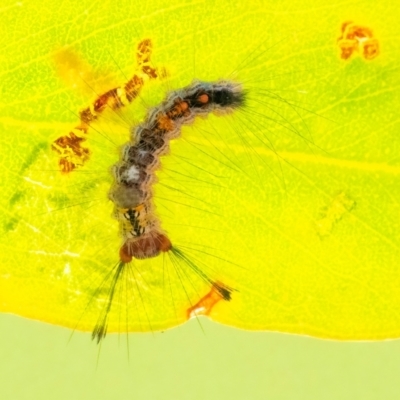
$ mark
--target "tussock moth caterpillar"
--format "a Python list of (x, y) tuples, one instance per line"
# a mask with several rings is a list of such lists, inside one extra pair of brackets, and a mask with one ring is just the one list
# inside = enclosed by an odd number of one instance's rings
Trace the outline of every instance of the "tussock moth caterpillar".
[[(163, 102), (149, 111), (146, 120), (132, 130), (132, 140), (123, 147), (121, 161), (112, 168), (115, 182), (109, 194), (110, 199), (115, 203), (114, 217), (119, 221), (124, 242), (120, 250), (120, 261), (114, 277), (113, 288), (120, 275), (120, 270), (134, 259), (145, 259), (155, 257), (162, 253), (171, 253), (182, 260), (188, 259), (179, 249), (174, 247), (167, 235), (161, 228), (161, 223), (154, 210), (152, 184), (156, 181), (155, 171), (159, 166), (161, 157), (169, 152), (169, 141), (180, 136), (181, 126), (192, 124), (197, 116), (205, 117), (212, 112), (219, 114), (230, 113), (236, 108), (243, 106), (245, 98), (241, 85), (233, 82), (223, 81), (212, 83), (194, 81), (190, 86), (171, 92)], [(230, 292), (225, 286), (215, 282), (189, 259), (187, 263), (190, 268), (219, 293), (221, 298), (230, 299)], [(94, 329), (93, 336), (99, 341), (106, 335), (107, 315), (113, 299), (113, 290), (112, 288), (106, 311)]]

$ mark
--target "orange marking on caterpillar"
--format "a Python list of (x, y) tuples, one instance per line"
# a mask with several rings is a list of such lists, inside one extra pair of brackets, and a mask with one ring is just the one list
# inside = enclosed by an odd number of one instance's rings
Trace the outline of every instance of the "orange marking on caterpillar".
[(152, 49), (152, 44), (150, 39), (144, 39), (138, 45), (136, 55), (136, 70), (132, 78), (122, 87), (114, 88), (100, 95), (91, 105), (80, 112), (80, 124), (66, 135), (58, 138), (52, 143), (51, 147), (59, 156), (59, 168), (62, 173), (67, 174), (78, 168), (83, 166), (90, 158), (90, 150), (82, 145), (87, 140), (87, 136), (90, 125), (107, 108), (112, 110), (116, 110), (135, 100), (138, 96), (146, 81), (151, 79), (155, 79), (159, 77), (158, 71), (150, 65), (150, 60)]
[(350, 21), (343, 23), (341, 28), (342, 34), (337, 41), (339, 47), (341, 51), (341, 58), (346, 60), (350, 58), (357, 50), (365, 59), (370, 60), (378, 56), (379, 54), (379, 43), (377, 39), (373, 37), (372, 31), (370, 28), (357, 25)]
[(215, 282), (212, 286), (209, 292), (203, 297), (192, 307), (188, 308), (187, 313), (187, 317), (188, 319), (202, 315), (206, 316), (210, 314), (213, 308), (216, 304), (222, 300), (229, 301), (231, 300), (231, 289), (219, 282)]
[(183, 102), (178, 102), (172, 109), (165, 114), (165, 116), (171, 120), (184, 116), (189, 110), (189, 104), (185, 101), (181, 101)]
[(153, 232), (146, 235), (133, 239), (127, 239), (123, 245), (120, 249), (120, 260), (125, 263), (131, 262), (133, 258), (140, 259), (144, 259), (154, 257), (158, 255), (162, 252), (166, 252), (171, 250), (172, 246), (171, 242), (167, 236), (159, 232)]
[(160, 115), (160, 117), (158, 119), (158, 125), (161, 130), (166, 131), (172, 131), (174, 128), (175, 124), (173, 120), (167, 115)]
[(209, 101), (210, 100), (208, 95), (207, 94), (203, 94), (199, 96), (198, 99), (199, 102), (205, 104), (207, 104)]

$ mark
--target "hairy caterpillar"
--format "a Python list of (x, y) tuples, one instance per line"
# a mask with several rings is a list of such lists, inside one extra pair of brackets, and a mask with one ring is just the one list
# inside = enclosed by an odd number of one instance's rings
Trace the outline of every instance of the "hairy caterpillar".
[[(161, 228), (161, 223), (154, 210), (153, 200), (152, 185), (156, 180), (154, 173), (159, 166), (161, 157), (169, 152), (169, 141), (180, 136), (181, 126), (192, 124), (197, 116), (205, 117), (212, 112), (219, 114), (230, 113), (235, 109), (243, 106), (245, 98), (241, 85), (233, 82), (223, 81), (212, 83), (194, 81), (190, 86), (169, 93), (166, 99), (158, 106), (150, 110), (145, 121), (133, 129), (131, 134), (132, 140), (123, 147), (121, 161), (113, 167), (113, 172), (115, 183), (110, 191), (109, 196), (115, 205), (114, 216), (119, 222), (124, 242), (120, 250), (120, 261), (115, 278), (120, 274), (119, 269), (134, 259), (144, 259), (158, 256), (162, 252), (170, 252), (177, 257), (186, 257), (180, 250), (174, 247), (167, 235)], [(188, 261), (188, 265), (208, 283), (218, 291), (225, 300), (230, 300), (230, 290), (215, 282), (193, 263)], [(99, 340), (105, 336), (107, 311), (102, 317), (92, 334)], [(111, 307), (112, 297), (111, 291), (108, 308)]]

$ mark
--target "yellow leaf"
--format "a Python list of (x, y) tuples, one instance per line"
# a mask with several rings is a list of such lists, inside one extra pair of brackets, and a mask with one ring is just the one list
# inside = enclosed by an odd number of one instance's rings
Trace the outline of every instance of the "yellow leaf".
[[(232, 79), (244, 84), (247, 101), (243, 108), (229, 116), (210, 116), (182, 129), (182, 137), (171, 142), (171, 154), (164, 157), (154, 187), (157, 213), (177, 252), (145, 260), (135, 260), (121, 273), (108, 316), (108, 332), (162, 330), (186, 321), (190, 312), (211, 306), (210, 317), (219, 322), (248, 329), (273, 330), (341, 339), (376, 339), (400, 336), (399, 294), (399, 148), (397, 108), (399, 104), (398, 54), (396, 47), (399, 10), (389, 2), (329, 3), (311, 1), (249, 2), (236, 5), (229, 1), (147, 2), (92, 3), (85, 0), (60, 4), (15, 3), (4, 9), (1, 40), (1, 91), (2, 217), (0, 251), (0, 310), (83, 330), (91, 330), (106, 313), (121, 244), (117, 222), (112, 216), (113, 204), (106, 196), (113, 182), (109, 169), (119, 160), (119, 147), (128, 141), (130, 129), (143, 118), (147, 109), (160, 103), (168, 91), (185, 87), (194, 79), (209, 81)], [(79, 111), (91, 105), (100, 92), (128, 82), (135, 68), (135, 46), (145, 38), (153, 42), (152, 61), (167, 77), (146, 83), (139, 100), (119, 113), (105, 112), (89, 130), (87, 143), (92, 155), (85, 166), (67, 175), (59, 173), (57, 156), (50, 144), (79, 124)], [(231, 301), (205, 301), (214, 295), (205, 276), (232, 289)], [(349, 31), (348, 21), (359, 27), (356, 40)], [(365, 50), (368, 39), (379, 51)], [(75, 90), (80, 85), (85, 93)]]

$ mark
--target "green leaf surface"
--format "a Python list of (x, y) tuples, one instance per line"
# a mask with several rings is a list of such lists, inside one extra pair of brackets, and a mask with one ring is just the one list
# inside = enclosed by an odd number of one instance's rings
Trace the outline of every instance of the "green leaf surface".
[[(211, 278), (234, 289), (231, 302), (219, 301), (209, 314), (213, 320), (247, 329), (270, 330), (341, 339), (379, 339), (400, 336), (399, 210), (399, 96), (398, 7), (387, 1), (378, 2), (269, 1), (244, 1), (237, 5), (227, 1), (160, 2), (162, 1), (81, 2), (8, 2), (1, 10), (1, 60), (0, 141), (2, 173), (0, 264), (0, 310), (82, 330), (92, 330), (106, 306), (121, 241), (116, 220), (112, 217), (113, 203), (106, 197), (113, 180), (109, 168), (118, 161), (120, 146), (129, 140), (129, 130), (143, 118), (149, 107), (159, 104), (169, 90), (185, 87), (195, 79), (213, 81), (223, 78), (242, 82), (248, 98), (245, 107), (229, 116), (210, 116), (182, 129), (182, 137), (171, 143), (171, 154), (164, 157), (154, 189), (157, 213), (168, 236), (190, 262), (168, 254), (143, 261), (134, 261), (120, 279), (108, 318), (108, 332), (162, 330), (187, 321), (187, 313), (211, 288), (193, 269), (193, 264)], [(59, 173), (56, 154), (50, 149), (51, 143), (77, 125), (79, 111), (92, 103), (98, 94), (127, 82), (134, 70), (136, 44), (147, 37), (153, 41), (152, 63), (166, 71), (166, 77), (146, 85), (138, 102), (116, 113), (105, 113), (90, 130), (88, 145), (93, 155), (85, 167), (66, 176)], [(346, 20), (371, 29), (381, 48), (378, 56), (368, 61), (358, 52), (347, 60), (341, 59), (337, 39)]]

